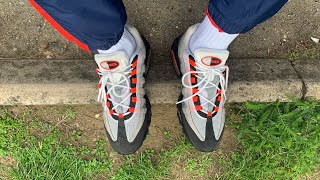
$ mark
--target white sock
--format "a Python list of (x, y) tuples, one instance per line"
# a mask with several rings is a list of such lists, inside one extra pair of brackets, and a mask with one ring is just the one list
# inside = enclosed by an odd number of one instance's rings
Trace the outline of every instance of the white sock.
[(129, 59), (133, 54), (136, 48), (136, 43), (134, 38), (129, 31), (125, 28), (122, 36), (118, 43), (110, 48), (111, 49), (105, 50), (99, 50), (97, 51), (101, 54), (110, 54), (119, 51), (124, 51), (128, 55)]
[(220, 30), (213, 26), (208, 16), (206, 16), (202, 23), (199, 25), (196, 31), (191, 38), (189, 44), (190, 51), (193, 52), (197, 49), (201, 48), (205, 48), (219, 50), (226, 50), (231, 42), (240, 34), (229, 34), (224, 32), (220, 32), (218, 31)]

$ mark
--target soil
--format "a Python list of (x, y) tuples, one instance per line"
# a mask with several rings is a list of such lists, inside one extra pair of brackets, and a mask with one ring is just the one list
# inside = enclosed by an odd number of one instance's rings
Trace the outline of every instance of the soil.
[[(9, 107), (9, 111), (14, 118), (21, 117), (27, 112), (26, 121), (30, 121), (33, 119), (50, 124), (51, 126), (59, 128), (59, 129), (68, 140), (72, 140), (72, 143), (77, 146), (84, 145), (91, 147), (93, 147), (98, 140), (102, 139), (106, 139), (106, 133), (101, 114), (101, 105), (76, 105), (74, 106), (15, 106)], [(152, 106), (152, 121), (149, 129), (149, 133), (143, 145), (138, 152), (145, 151), (143, 150), (152, 149), (158, 151), (169, 148), (174, 146), (178, 138), (183, 136), (182, 130), (177, 118), (175, 110), (175, 105), (169, 104), (157, 104)], [(220, 149), (225, 152), (230, 152), (235, 146), (234, 130), (230, 128), (226, 127)], [(78, 135), (75, 139), (72, 135), (72, 132), (77, 132)], [(108, 151), (110, 150), (110, 146), (108, 146)]]
[[(98, 105), (78, 105), (76, 106), (13, 106), (8, 109), (11, 115), (15, 118), (25, 116), (25, 121), (29, 122), (36, 119), (37, 122), (43, 122), (51, 127), (56, 127), (61, 131), (63, 141), (70, 142), (74, 145), (80, 147), (84, 145), (93, 148), (96, 146), (96, 142), (101, 139), (106, 139), (106, 133), (100, 112), (102, 108)], [(178, 121), (176, 114), (176, 109), (175, 105), (169, 104), (157, 104), (152, 106), (153, 112), (151, 124), (149, 128), (149, 133), (141, 148), (135, 153), (137, 154), (148, 149), (152, 149), (156, 152), (166, 149), (172, 149), (180, 138), (183, 137), (182, 129)], [(220, 146), (217, 152), (209, 153), (203, 153), (193, 149), (190, 151), (175, 163), (173, 164), (172, 177), (176, 179), (193, 179), (189, 173), (184, 173), (188, 159), (205, 155), (210, 156), (213, 160), (212, 165), (210, 165), (210, 175), (216, 174), (221, 171), (221, 167), (216, 165), (221, 154), (227, 155), (231, 153), (237, 146), (234, 129), (226, 127)], [(113, 163), (113, 170), (115, 170), (123, 164), (125, 157), (118, 154), (111, 150), (110, 146), (107, 142), (106, 151), (109, 152), (109, 156)], [(36, 130), (33, 131), (37, 135), (43, 135)], [(75, 131), (77, 135), (75, 138), (74, 133)]]
[(16, 163), (16, 162), (11, 156), (1, 157), (0, 155), (0, 179), (7, 179), (8, 177), (7, 171), (6, 173), (5, 171), (6, 167), (11, 167), (15, 165)]
[[(290, 52), (298, 52), (302, 53), (310, 50), (315, 53), (320, 53), (320, 44), (312, 41), (310, 37), (320, 38), (320, 0), (302, 0), (300, 1), (291, 1), (275, 16), (266, 22), (261, 24), (248, 33), (241, 35), (230, 47), (232, 57), (237, 58), (287, 58)], [(91, 54), (80, 50), (76, 45), (68, 42), (63, 38), (37, 13), (27, 0), (0, 0), (0, 58), (7, 58), (22, 59), (26, 58), (43, 59), (91, 59)], [(207, 1), (183, 0), (165, 0), (161, 1), (155, 0), (124, 0), (127, 10), (129, 23), (135, 25), (146, 37), (150, 42), (155, 53), (154, 58), (155, 63), (164, 63), (170, 60), (168, 50), (174, 38), (183, 33), (190, 25), (200, 22), (204, 17)]]
[[(106, 133), (101, 116), (101, 107), (98, 105), (74, 105), (72, 106), (13, 106), (7, 107), (9, 113), (15, 118), (20, 117), (25, 117), (25, 121), (29, 122), (33, 120), (47, 124), (60, 130), (62, 134), (62, 138), (76, 146), (81, 146), (85, 145), (94, 148), (98, 140), (102, 139), (106, 139)], [(217, 177), (224, 171), (224, 165), (219, 162), (221, 157), (230, 158), (230, 154), (237, 149), (239, 145), (236, 140), (235, 133), (235, 129), (231, 128), (226, 125), (224, 134), (218, 150), (211, 153), (204, 153), (200, 152), (195, 149), (188, 150), (183, 156), (179, 158), (172, 164), (170, 172), (171, 172), (170, 178), (175, 179), (205, 179)], [(179, 138), (183, 137), (182, 130), (177, 118), (175, 105), (171, 104), (157, 104), (152, 106), (153, 110), (152, 122), (150, 126), (150, 131), (143, 145), (136, 154), (148, 149), (158, 152), (164, 149), (172, 149)], [(188, 160), (201, 157), (210, 157), (210, 164), (206, 169), (208, 174), (201, 176), (187, 171)], [(113, 171), (122, 165), (125, 157), (118, 154), (112, 151), (107, 142), (106, 151), (109, 152), (109, 157), (112, 161), (114, 166)], [(241, 112), (235, 103), (233, 106), (227, 105), (229, 112), (227, 112), (228, 116), (227, 125), (230, 120), (238, 121), (239, 117), (236, 112)], [(13, 158), (8, 157), (0, 158), (0, 167), (3, 163), (10, 166), (16, 163)], [(319, 170), (315, 172), (301, 179), (318, 179), (319, 175)], [(7, 178), (7, 174), (0, 171), (0, 178)], [(75, 131), (78, 136), (73, 136)]]

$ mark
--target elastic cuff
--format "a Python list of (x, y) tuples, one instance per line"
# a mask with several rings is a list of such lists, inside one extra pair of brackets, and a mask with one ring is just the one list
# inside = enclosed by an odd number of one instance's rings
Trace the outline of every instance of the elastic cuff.
[(221, 13), (216, 9), (215, 8), (211, 2), (207, 10), (207, 16), (210, 18), (211, 22), (214, 22), (214, 27), (215, 25), (219, 28), (224, 32), (228, 33), (229, 34), (236, 34), (243, 33), (247, 32), (253, 28), (255, 26), (250, 27), (232, 23), (227, 21), (227, 19), (221, 15)]
[(207, 8), (206, 13), (206, 14), (211, 23), (214, 27), (218, 29), (219, 32), (224, 32), (215, 22), (212, 18)]
[(106, 42), (100, 45), (94, 45), (92, 48), (89, 44), (89, 47), (91, 51), (95, 51), (99, 49), (100, 50), (107, 50), (111, 48), (113, 46), (117, 44), (120, 40), (124, 31), (124, 28), (121, 33), (117, 35), (118, 36), (114, 39), (109, 40)]

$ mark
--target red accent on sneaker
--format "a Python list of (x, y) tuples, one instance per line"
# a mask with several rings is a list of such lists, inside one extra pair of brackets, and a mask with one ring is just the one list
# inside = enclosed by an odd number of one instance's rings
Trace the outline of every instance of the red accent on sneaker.
[(125, 116), (121, 113), (117, 116), (119, 116), (119, 118), (123, 118)]
[(132, 113), (134, 113), (135, 109), (136, 108), (129, 108), (129, 112)]
[(212, 112), (208, 112), (208, 117), (212, 117)]
[(199, 111), (203, 108), (199, 105), (198, 105), (194, 107), (196, 108), (195, 109), (198, 111)]
[(197, 102), (199, 98), (197, 97), (199, 96), (194, 96), (193, 98), (193, 102)]
[(136, 93), (137, 91), (137, 89), (135, 88), (131, 88), (131, 93)]
[(216, 112), (220, 111), (219, 110), (219, 107), (217, 105), (214, 110)]
[(100, 67), (101, 67), (106, 70), (113, 70), (119, 67), (120, 63), (118, 61), (112, 60), (106, 60), (100, 63)]
[(135, 70), (131, 71), (131, 76), (132, 76), (136, 75), (137, 71), (137, 69), (133, 69)]
[(191, 83), (196, 83), (196, 78), (192, 77), (191, 78)]
[(136, 68), (136, 67), (138, 64), (138, 60), (134, 60), (136, 61), (132, 64), (132, 68)]
[(195, 65), (196, 67), (196, 64), (193, 60), (189, 59), (189, 61), (190, 65), (194, 67)]
[(193, 94), (197, 93), (199, 90), (197, 88), (193, 88), (192, 91)]
[(132, 78), (132, 84), (137, 84), (137, 78)]
[(202, 63), (207, 66), (217, 66), (221, 64), (222, 62), (222, 60), (220, 58), (212, 56), (205, 56), (207, 57), (203, 57), (201, 60)]
[(137, 102), (137, 98), (136, 97), (132, 97), (132, 102), (135, 103)]
[(180, 77), (181, 74), (179, 69), (178, 66), (175, 56), (174, 52), (172, 49), (171, 52), (173, 62), (175, 69), (175, 70), (178, 76), (179, 75)]

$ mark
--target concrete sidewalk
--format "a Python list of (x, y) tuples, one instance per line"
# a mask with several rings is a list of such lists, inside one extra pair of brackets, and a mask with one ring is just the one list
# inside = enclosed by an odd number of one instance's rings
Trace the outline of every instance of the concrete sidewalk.
[[(67, 41), (42, 18), (26, 0), (0, 0), (0, 105), (25, 104), (84, 104), (96, 102), (98, 76), (94, 74), (95, 65), (90, 54), (82, 51), (74, 44)], [(320, 44), (312, 41), (311, 37), (320, 38), (320, 0), (302, 0), (300, 1), (289, 1), (285, 7), (274, 17), (249, 32), (239, 37), (230, 47), (231, 59), (227, 61), (231, 70), (229, 87), (228, 92), (229, 102), (258, 101), (273, 101), (277, 99), (287, 101), (289, 96), (300, 98), (307, 96), (314, 96), (320, 99), (319, 65), (320, 53)], [(203, 19), (208, 1), (186, 0), (124, 0), (127, 10), (130, 24), (134, 24), (149, 41), (153, 49), (151, 68), (146, 87), (152, 103), (175, 103), (180, 92), (180, 81), (175, 75), (169, 51), (172, 41), (192, 24), (199, 22)], [(291, 62), (285, 59), (311, 59), (313, 60), (298, 60)]]
[[(87, 104), (96, 102), (98, 77), (95, 73), (95, 65), (93, 61), (83, 60), (6, 60), (2, 59), (0, 62), (0, 75), (1, 79), (0, 88), (0, 104), (5, 105), (22, 104), (27, 105), (60, 104)], [(287, 101), (289, 97), (301, 98), (306, 96), (314, 96), (320, 99), (319, 87), (320, 83), (320, 72), (316, 66), (320, 67), (320, 61), (310, 60), (303, 60), (291, 62), (287, 60), (279, 59), (231, 59), (227, 61), (230, 68), (230, 82), (228, 88), (228, 97), (230, 102), (258, 101), (262, 102), (279, 100), (283, 101)], [(180, 92), (180, 80), (175, 76), (172, 64), (168, 65), (156, 66), (152, 64), (146, 86), (147, 91), (152, 103), (175, 103)], [(161, 74), (157, 71), (162, 68)]]

